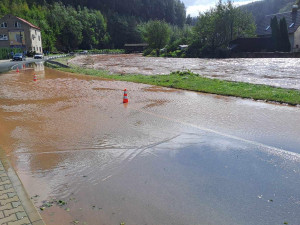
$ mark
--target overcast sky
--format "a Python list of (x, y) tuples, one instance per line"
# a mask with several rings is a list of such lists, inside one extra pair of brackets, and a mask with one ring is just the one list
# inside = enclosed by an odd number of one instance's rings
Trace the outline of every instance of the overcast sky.
[[(199, 12), (203, 12), (215, 6), (216, 2), (218, 2), (218, 0), (181, 0), (183, 1), (185, 5), (187, 10), (187, 14), (189, 14), (192, 16), (198, 16), (199, 14)], [(235, 5), (242, 5), (250, 3), (257, 0), (237, 0), (233, 1)]]

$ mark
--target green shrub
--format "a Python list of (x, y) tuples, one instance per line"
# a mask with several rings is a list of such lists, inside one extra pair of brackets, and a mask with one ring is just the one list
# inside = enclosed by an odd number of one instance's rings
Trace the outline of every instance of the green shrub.
[(143, 56), (147, 56), (150, 55), (153, 50), (152, 48), (148, 48), (144, 50), (143, 55)]
[(185, 51), (183, 50), (175, 50), (175, 51), (167, 53), (166, 56), (171, 57), (177, 58), (181, 58), (186, 56), (185, 53)]
[(20, 48), (0, 48), (0, 60), (4, 59), (8, 59), (12, 58), (11, 52), (15, 53), (13, 54), (22, 52), (24, 51)]
[(148, 56), (155, 57), (156, 55), (156, 50), (152, 50)]

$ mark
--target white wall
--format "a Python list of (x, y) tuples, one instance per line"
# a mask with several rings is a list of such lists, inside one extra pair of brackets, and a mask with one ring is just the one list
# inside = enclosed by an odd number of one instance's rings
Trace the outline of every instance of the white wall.
[(40, 30), (39, 30), (32, 28), (30, 30), (31, 44), (32, 42), (31, 46), (31, 50), (34, 51), (38, 52), (36, 53), (41, 53), (43, 52), (42, 45), (42, 39)]
[[(292, 48), (292, 50), (295, 52), (300, 51), (300, 28), (299, 26), (294, 34), (294, 38), (293, 45), (292, 44), (291, 42)], [(298, 44), (298, 49), (297, 47)]]

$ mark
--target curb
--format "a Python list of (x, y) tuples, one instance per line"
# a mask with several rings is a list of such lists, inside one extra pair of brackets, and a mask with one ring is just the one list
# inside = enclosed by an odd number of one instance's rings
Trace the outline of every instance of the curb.
[(66, 65), (59, 62), (58, 62), (51, 60), (47, 60), (46, 63), (53, 64), (59, 66), (63, 68), (70, 68), (70, 67)]

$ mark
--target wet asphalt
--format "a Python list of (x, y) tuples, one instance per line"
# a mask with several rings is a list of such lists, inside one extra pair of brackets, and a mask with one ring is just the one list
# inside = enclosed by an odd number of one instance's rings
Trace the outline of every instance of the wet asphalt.
[(40, 59), (26, 58), (26, 60), (22, 61), (3, 60), (0, 60), (0, 73), (6, 72), (12, 69), (12, 70), (16, 70), (18, 66), (20, 70), (24, 64), (28, 64), (36, 62), (40, 62), (44, 61), (44, 59)]

